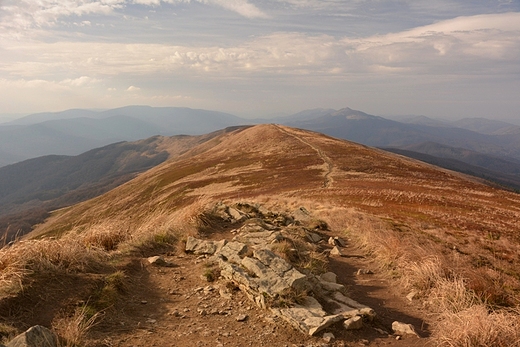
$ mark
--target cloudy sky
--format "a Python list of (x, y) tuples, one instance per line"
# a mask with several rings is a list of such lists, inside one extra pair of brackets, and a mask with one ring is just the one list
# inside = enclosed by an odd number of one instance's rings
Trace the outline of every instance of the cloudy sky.
[(456, 119), (465, 117), (520, 118), (520, 0), (167, 0), (0, 0), (0, 114), (58, 111), (73, 108), (111, 108), (128, 105), (181, 106), (222, 111), (245, 117), (265, 117), (279, 113), (294, 113), (305, 109), (321, 107), (338, 109), (348, 107), (379, 115), (413, 114)]

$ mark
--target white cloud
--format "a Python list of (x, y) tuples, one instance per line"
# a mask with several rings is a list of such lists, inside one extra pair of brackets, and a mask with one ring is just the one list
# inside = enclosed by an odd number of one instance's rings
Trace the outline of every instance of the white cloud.
[[(61, 19), (73, 16), (79, 17), (90, 14), (103, 15), (110, 15), (116, 10), (122, 9), (129, 4), (139, 4), (147, 6), (155, 7), (159, 6), (163, 3), (173, 4), (188, 3), (195, 1), (200, 3), (218, 6), (237, 13), (248, 18), (262, 18), (267, 16), (260, 9), (246, 0), (41, 0), (37, 1), (31, 0), (6, 0), (0, 3), (0, 32), (14, 31), (19, 32), (23, 30), (38, 28), (43, 28), (53, 26)], [(87, 24), (88, 21), (82, 23)]]
[[(506, 13), (504, 14), (482, 15), (467, 17), (460, 17), (401, 32), (375, 36), (359, 39), (351, 39), (347, 38), (343, 40), (346, 47), (350, 47), (346, 55), (362, 58), (375, 66), (385, 66), (389, 68), (401, 68), (405, 67), (411, 71), (426, 73), (446, 73), (453, 74), (462, 73), (468, 69), (476, 69), (477, 74), (485, 74), (487, 70), (492, 69), (496, 71), (497, 67), (496, 63), (507, 61), (517, 66), (520, 61), (520, 13)], [(504, 69), (510, 68), (504, 65)]]
[(75, 87), (82, 87), (99, 82), (99, 80), (97, 79), (86, 76), (81, 76), (81, 77), (73, 79), (66, 79), (61, 81), (60, 84), (65, 85), (69, 85)]
[(250, 3), (246, 0), (203, 0), (200, 2), (214, 4), (222, 7), (226, 9), (237, 13), (245, 17), (250, 18), (265, 18), (268, 16), (254, 5)]
[(137, 92), (141, 90), (141, 88), (137, 87), (132, 85), (132, 86), (129, 87), (125, 90), (128, 92)]
[(65, 68), (67, 74), (100, 78), (124, 75), (138, 76), (176, 74), (211, 77), (229, 77), (256, 74), (325, 75), (345, 73), (378, 72), (436, 74), (458, 74), (473, 69), (476, 74), (486, 74), (489, 70), (507, 72), (510, 66), (520, 66), (520, 13), (505, 13), (507, 14), (462, 17), (396, 33), (359, 38), (337, 38), (326, 35), (310, 35), (299, 33), (276, 33), (254, 38), (233, 46), (182, 46), (163, 44), (137, 44), (64, 42), (52, 43), (16, 42), (6, 43), (3, 54), (6, 58), (11, 54), (20, 56), (12, 64), (6, 60), (0, 67), (0, 72), (29, 79), (62, 73)]

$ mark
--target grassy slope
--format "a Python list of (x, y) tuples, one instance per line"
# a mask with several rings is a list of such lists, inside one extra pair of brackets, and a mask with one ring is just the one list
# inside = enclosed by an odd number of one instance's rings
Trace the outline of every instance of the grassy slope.
[[(446, 289), (446, 283), (463, 286), (465, 292), (472, 293), (492, 307), (506, 306), (517, 307), (520, 284), (518, 220), (520, 216), (520, 195), (486, 186), (469, 177), (389, 153), (310, 132), (271, 125), (261, 125), (245, 129), (229, 130), (154, 168), (125, 184), (95, 199), (55, 212), (48, 221), (37, 228), (33, 236), (62, 235), (92, 242), (94, 232), (101, 230), (121, 236), (121, 240), (168, 230), (188, 221), (195, 211), (219, 200), (235, 201), (240, 200), (260, 202), (273, 208), (288, 209), (305, 206), (314, 214), (328, 221), (335, 230), (346, 232), (379, 259), (381, 265), (403, 281), (406, 287), (419, 289), (434, 307), (457, 306), (445, 298), (456, 289)], [(467, 305), (458, 304), (456, 312), (466, 312)], [(439, 293), (444, 293), (443, 305), (438, 303)]]

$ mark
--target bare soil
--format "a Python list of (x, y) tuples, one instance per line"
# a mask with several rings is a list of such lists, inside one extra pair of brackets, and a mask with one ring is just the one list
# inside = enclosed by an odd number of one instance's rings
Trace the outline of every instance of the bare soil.
[[(427, 316), (405, 298), (406, 294), (398, 291), (394, 281), (377, 272), (376, 266), (358, 249), (351, 244), (341, 250), (345, 257), (330, 257), (330, 269), (338, 275), (338, 281), (347, 287), (352, 298), (373, 308), (378, 317), (359, 331), (346, 331), (339, 323), (313, 337), (305, 335), (268, 311), (258, 308), (239, 290), (222, 279), (209, 283), (204, 275), (210, 270), (207, 259), (179, 252), (172, 252), (162, 255), (168, 264), (164, 266), (150, 265), (146, 258), (135, 256), (120, 262), (117, 267), (125, 272), (128, 278), (126, 289), (89, 332), (85, 346), (103, 347), (194, 346), (406, 346), (425, 345), (429, 339)], [(91, 299), (92, 293), (103, 283), (103, 275), (72, 274), (37, 281), (18, 297), (0, 301), (2, 320), (15, 326), (21, 331), (34, 324), (51, 326), (54, 319)], [(391, 332), (391, 323), (396, 320), (413, 324), (421, 337), (407, 336), (397, 338)], [(232, 234), (227, 232), (208, 235), (212, 239), (231, 238)], [(327, 343), (323, 338), (324, 332), (333, 332), (335, 339)], [(370, 269), (374, 274), (355, 275), (359, 269)]]
[[(104, 320), (91, 331), (89, 344), (93, 346), (116, 346), (120, 347), (157, 346), (319, 346), (326, 345), (321, 333), (316, 337), (307, 336), (265, 310), (259, 309), (241, 292), (223, 280), (208, 282), (204, 274), (209, 270), (207, 260), (196, 256), (184, 254), (163, 256), (171, 265), (167, 267), (150, 266), (145, 258), (133, 262), (131, 280), (127, 293), (107, 315)], [(348, 287), (352, 298), (373, 308), (378, 315), (376, 320), (358, 331), (345, 331), (340, 323), (324, 331), (333, 333), (336, 338), (328, 346), (414, 346), (426, 344), (429, 334), (425, 313), (416, 308), (405, 297), (405, 293), (397, 292), (395, 283), (376, 271), (373, 263), (356, 249), (350, 245), (343, 249), (345, 257), (331, 259), (331, 268), (338, 276), (338, 281)], [(403, 336), (398, 340), (391, 333), (391, 323), (396, 320), (413, 324), (421, 337)], [(357, 269), (372, 269), (376, 273), (368, 275), (356, 275)], [(238, 321), (240, 316), (247, 317), (244, 321)]]

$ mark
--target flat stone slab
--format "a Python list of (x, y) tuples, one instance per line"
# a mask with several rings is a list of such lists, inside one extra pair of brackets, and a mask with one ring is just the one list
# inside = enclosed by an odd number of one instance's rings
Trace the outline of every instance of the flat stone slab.
[(202, 240), (189, 236), (186, 242), (186, 246), (185, 248), (186, 252), (191, 252), (197, 255), (201, 255), (205, 254), (208, 255), (212, 255), (223, 247), (227, 242), (226, 240), (216, 241), (212, 241)]
[(273, 308), (272, 311), (287, 322), (300, 331), (306, 334), (313, 336), (331, 325), (343, 320), (344, 320), (344, 317), (340, 315), (328, 315), (317, 301), (317, 300), (312, 297), (307, 297), (302, 305), (294, 305), (294, 307), (286, 308)]

